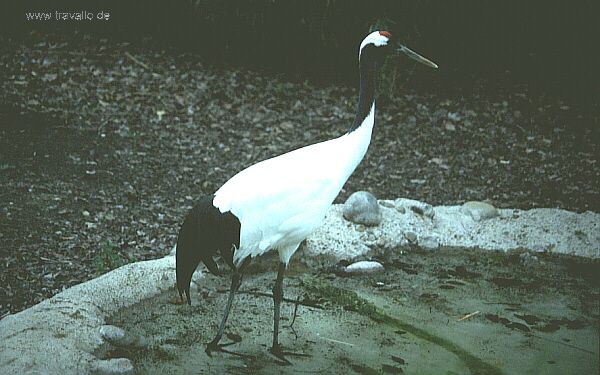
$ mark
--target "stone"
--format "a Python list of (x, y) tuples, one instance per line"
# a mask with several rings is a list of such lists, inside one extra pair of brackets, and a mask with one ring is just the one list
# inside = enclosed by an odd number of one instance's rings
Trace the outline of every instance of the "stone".
[(464, 203), (462, 207), (464, 212), (472, 217), (476, 221), (480, 221), (492, 218), (499, 216), (498, 210), (492, 205), (484, 202), (476, 201), (470, 201), (465, 203)]
[(422, 236), (419, 240), (419, 245), (421, 248), (428, 249), (435, 249), (439, 248), (440, 244), (440, 241), (436, 238), (432, 236)]
[(413, 213), (419, 216), (429, 218), (433, 220), (435, 216), (435, 211), (432, 205), (427, 203), (416, 200), (403, 198), (399, 198), (395, 200), (396, 210), (402, 214), (408, 213), (409, 214)]
[(115, 346), (120, 347), (130, 346), (143, 348), (147, 346), (148, 340), (144, 337), (141, 336), (128, 334), (128, 333), (119, 327), (111, 325), (104, 325), (99, 328), (99, 332), (103, 339), (107, 341), (111, 344)]
[(450, 131), (454, 131), (456, 130), (456, 126), (454, 124), (450, 123), (445, 123), (445, 129)]
[(541, 265), (542, 263), (537, 256), (534, 255), (529, 252), (523, 252), (519, 257), (521, 262), (525, 267), (532, 268), (536, 267)]
[(343, 217), (347, 220), (358, 224), (362, 224), (368, 226), (374, 226), (379, 225), (382, 219), (382, 216), (378, 202), (374, 195), (365, 191), (360, 191), (352, 194), (346, 201), (343, 206)]
[(404, 233), (404, 236), (409, 242), (414, 243), (417, 241), (417, 235), (413, 232), (408, 232)]
[(446, 117), (452, 121), (456, 122), (461, 121), (462, 117), (458, 113), (454, 112), (448, 112)]
[(380, 200), (379, 203), (382, 206), (388, 208), (394, 208), (395, 206), (394, 202), (390, 200)]
[(126, 375), (134, 373), (134, 368), (132, 363), (129, 359), (125, 358), (114, 358), (112, 359), (95, 361), (97, 362), (94, 364), (92, 373), (98, 375)]
[(99, 328), (99, 332), (103, 339), (114, 345), (119, 346), (125, 346), (130, 345), (132, 341), (130, 337), (126, 333), (123, 329), (112, 325), (104, 325)]
[(346, 267), (345, 270), (346, 273), (353, 274), (366, 273), (379, 272), (384, 270), (384, 266), (381, 263), (373, 261), (360, 261), (351, 264)]

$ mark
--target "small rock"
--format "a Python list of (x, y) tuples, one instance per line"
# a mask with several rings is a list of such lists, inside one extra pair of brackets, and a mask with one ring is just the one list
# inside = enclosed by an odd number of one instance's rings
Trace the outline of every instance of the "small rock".
[(419, 240), (419, 246), (423, 248), (430, 249), (434, 249), (439, 248), (440, 245), (438, 239), (434, 237), (430, 236), (424, 236), (426, 237), (421, 237)]
[(369, 226), (373, 226), (378, 225), (381, 221), (382, 217), (377, 200), (373, 194), (364, 191), (360, 191), (352, 194), (343, 205), (343, 215), (345, 219), (358, 224), (363, 224)]
[(399, 198), (395, 200), (396, 208), (400, 213), (405, 213), (408, 208), (408, 212), (412, 211), (418, 215), (427, 217), (433, 220), (435, 215), (435, 211), (432, 205), (427, 203), (416, 200), (403, 198)]
[(446, 117), (452, 121), (457, 122), (461, 120), (462, 118), (458, 113), (454, 112), (448, 112)]
[(291, 130), (295, 128), (294, 124), (292, 122), (288, 121), (283, 121), (285, 122), (280, 123), (279, 127), (283, 130)]
[(405, 235), (404, 236), (409, 242), (414, 243), (415, 243), (417, 239), (417, 235), (413, 232), (407, 232), (403, 234)]
[(381, 263), (373, 261), (360, 261), (351, 264), (346, 267), (345, 270), (346, 273), (355, 274), (364, 273), (379, 272), (384, 270), (384, 267)]
[(411, 210), (417, 214), (420, 215), (433, 219), (435, 215), (435, 212), (432, 206), (428, 204), (424, 203), (420, 205), (414, 205), (410, 207)]
[(46, 73), (41, 79), (46, 82), (51, 82), (57, 79), (57, 74), (53, 73)]
[(131, 339), (128, 339), (125, 331), (119, 327), (111, 325), (102, 325), (99, 330), (100, 335), (107, 341), (114, 345), (121, 346), (127, 345), (131, 343)]
[(454, 131), (456, 130), (456, 126), (454, 124), (450, 123), (446, 123), (445, 125), (445, 129), (449, 131)]
[(142, 348), (148, 346), (148, 342), (145, 337), (140, 336), (136, 335), (131, 335), (119, 327), (111, 325), (104, 325), (100, 327), (99, 332), (102, 337), (112, 345), (119, 347), (132, 346)]
[(521, 262), (525, 267), (529, 268), (533, 268), (539, 266), (540, 266), (541, 263), (538, 257), (534, 255), (529, 252), (523, 252), (519, 257)]
[(463, 204), (463, 210), (468, 214), (476, 221), (480, 221), (491, 218), (499, 216), (498, 210), (492, 205), (487, 203), (476, 201), (470, 201)]
[(134, 368), (132, 363), (129, 359), (125, 358), (112, 358), (114, 359), (103, 360), (99, 360), (94, 363), (93, 373), (99, 375), (117, 375), (134, 374)]
[(380, 200), (379, 203), (381, 206), (389, 208), (394, 208), (395, 206), (394, 202), (389, 200)]

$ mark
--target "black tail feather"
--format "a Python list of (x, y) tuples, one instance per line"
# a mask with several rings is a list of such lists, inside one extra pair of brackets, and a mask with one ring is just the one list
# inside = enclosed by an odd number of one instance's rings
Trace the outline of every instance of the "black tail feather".
[(232, 249), (239, 248), (240, 222), (231, 212), (222, 213), (212, 204), (214, 196), (203, 197), (192, 209), (187, 215), (179, 232), (176, 255), (176, 263), (177, 285), (180, 296), (186, 295), (188, 303), (191, 303), (189, 291), (192, 275), (201, 260), (212, 274), (219, 276), (221, 272), (213, 258), (219, 251), (228, 265), (233, 266), (233, 254)]

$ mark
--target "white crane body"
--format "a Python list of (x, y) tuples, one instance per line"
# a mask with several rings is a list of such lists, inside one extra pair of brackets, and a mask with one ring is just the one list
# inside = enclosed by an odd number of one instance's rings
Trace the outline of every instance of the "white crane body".
[(273, 158), (262, 161), (247, 168), (235, 175), (216, 191), (213, 204), (221, 213), (230, 212), (237, 217), (241, 225), (239, 248), (235, 249), (232, 260), (238, 267), (245, 258), (258, 256), (274, 248), (279, 252), (280, 260), (287, 265), (291, 257), (302, 241), (321, 225), (327, 211), (349, 177), (363, 158), (368, 148), (374, 123), (374, 115), (375, 107), (374, 102), (370, 113), (356, 130), (333, 139), (303, 147)]
[[(252, 258), (271, 250), (277, 250), (279, 254), (279, 267), (273, 291), (274, 311), (274, 321), (272, 353), (286, 361), (285, 354), (278, 341), (280, 306), (283, 296), (283, 276), (292, 256), (302, 242), (320, 226), (329, 208), (350, 176), (366, 154), (370, 142), (375, 119), (375, 92), (378, 72), (389, 50), (390, 32), (376, 31), (369, 34), (362, 42), (359, 49), (360, 87), (357, 114), (349, 131), (340, 137), (306, 146), (255, 164), (239, 172), (226, 182), (212, 195), (201, 198), (188, 214), (179, 232), (176, 254), (176, 267), (177, 287), (181, 299), (187, 298), (187, 303), (191, 305), (190, 290), (191, 277), (199, 263), (203, 262), (211, 273), (221, 274), (214, 259), (218, 252), (232, 270), (231, 288), (224, 315), (215, 338), (207, 345), (206, 352), (221, 351), (233, 354), (219, 345), (235, 293), (241, 284), (243, 270)], [(416, 60), (432, 67), (438, 66), (400, 44), (399, 50)]]

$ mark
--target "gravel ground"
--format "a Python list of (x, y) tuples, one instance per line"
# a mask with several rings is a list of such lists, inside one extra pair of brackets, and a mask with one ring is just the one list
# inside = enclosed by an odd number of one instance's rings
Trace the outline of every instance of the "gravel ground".
[[(85, 38), (79, 42), (56, 37), (51, 43), (34, 36), (30, 42), (3, 49), (0, 55), (0, 262), (0, 318), (23, 309), (67, 288), (127, 262), (164, 256), (171, 248), (184, 213), (200, 195), (213, 192), (234, 173), (258, 161), (302, 146), (342, 134), (353, 120), (357, 89), (310, 81), (301, 82), (273, 74), (203, 65), (200, 56), (151, 49), (151, 41), (137, 45)], [(409, 78), (398, 97), (380, 100), (373, 140), (367, 157), (347, 183), (338, 202), (358, 190), (369, 190), (379, 198), (409, 197), (433, 204), (457, 204), (470, 200), (485, 200), (499, 207), (557, 207), (578, 211), (600, 211), (599, 113), (521, 85), (479, 80), (466, 88), (456, 87), (438, 94), (414, 87)]]

